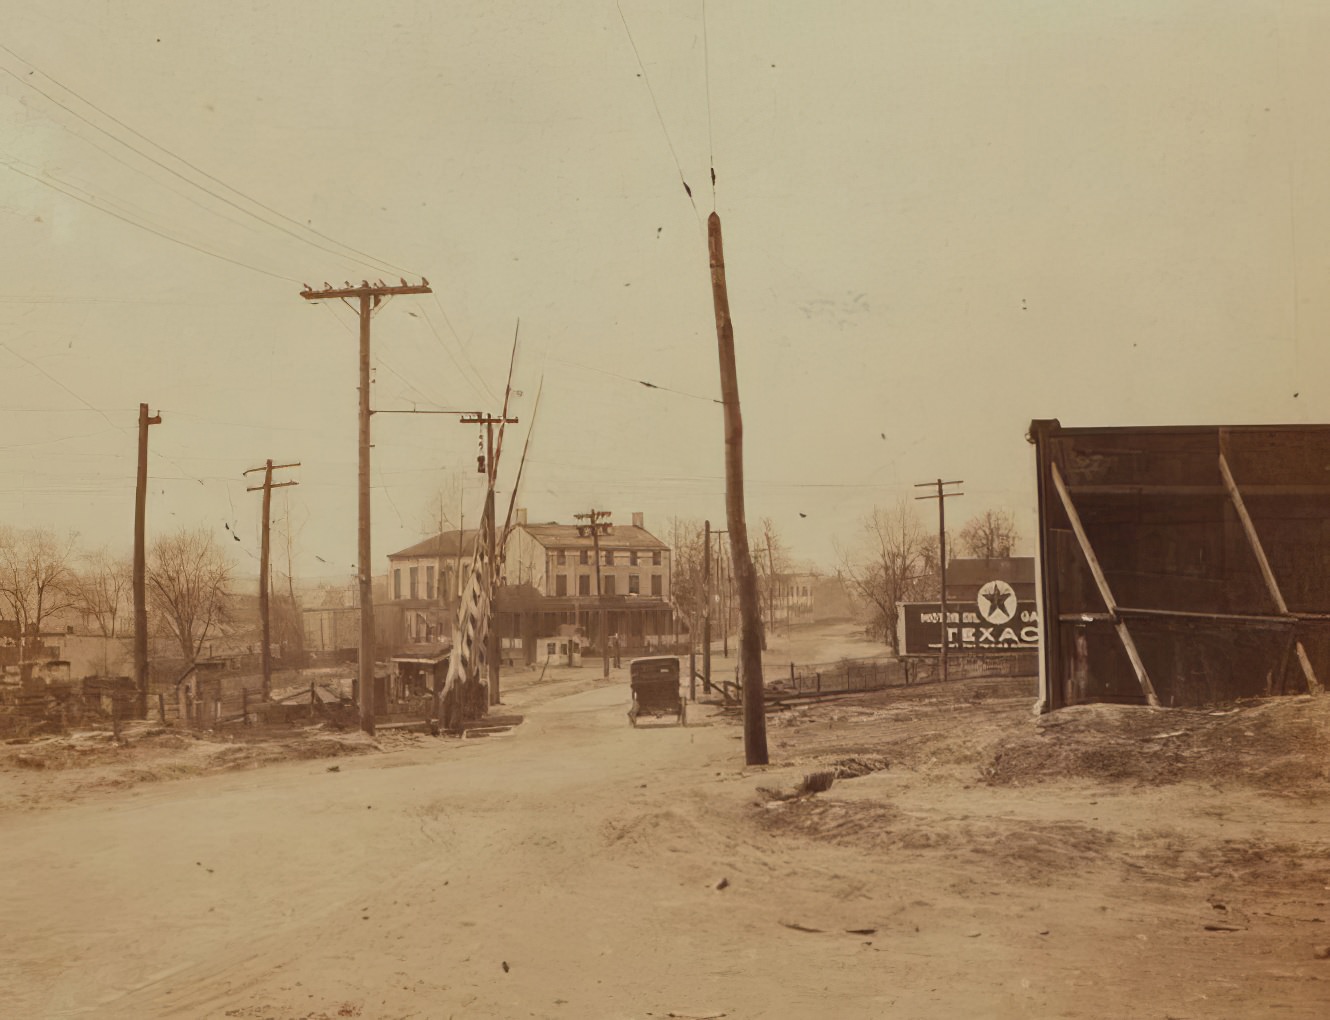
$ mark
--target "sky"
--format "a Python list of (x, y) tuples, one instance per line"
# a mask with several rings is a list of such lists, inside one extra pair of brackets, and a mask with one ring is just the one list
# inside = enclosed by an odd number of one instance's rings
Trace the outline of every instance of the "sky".
[[(139, 402), (164, 419), (150, 430), (148, 537), (204, 526), (229, 545), (240, 573), (257, 573), (261, 511), (254, 466), (299, 461), (274, 499), (276, 563), (284, 570), (287, 520), (296, 578), (352, 577), (356, 559), (357, 347), (355, 315), (340, 304), (303, 301), (302, 285), (427, 277), (434, 294), (393, 298), (373, 318), (374, 408), (500, 412), (514, 334), (518, 336), (499, 500), (506, 506), (527, 428), (531, 447), (517, 500), (533, 520), (566, 522), (595, 506), (662, 534), (671, 516), (725, 522), (723, 419), (704, 220), (714, 209), (722, 219), (744, 425), (748, 527), (770, 518), (792, 554), (832, 571), (858, 545), (863, 516), (937, 478), (964, 480), (946, 509), (952, 530), (989, 508), (1012, 512), (1029, 553), (1036, 527), (1030, 420), (1058, 417), (1065, 426), (1327, 421), (1330, 236), (1330, 7), (1314, 0), (871, 0), (867, 2), (376, 0), (189, 5), (163, 0), (0, 3), (0, 524), (78, 531), (83, 548), (130, 552)], [(460, 484), (466, 524), (479, 519), (478, 430), (451, 415), (382, 414), (373, 417), (373, 565), (427, 535), (431, 496)], [(936, 504), (915, 504), (931, 527)]]

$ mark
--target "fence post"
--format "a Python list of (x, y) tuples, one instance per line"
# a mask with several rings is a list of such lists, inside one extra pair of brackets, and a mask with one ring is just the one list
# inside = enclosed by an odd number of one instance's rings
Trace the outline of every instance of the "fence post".
[(822, 676), (820, 671), (815, 672), (816, 682), (816, 691), (821, 694), (822, 686)]
[(316, 697), (315, 684), (311, 681), (310, 688), (310, 704), (309, 715), (311, 720), (315, 718), (316, 712)]
[(242, 688), (242, 726), (249, 726), (249, 720), (248, 705), (249, 701), (249, 688)]
[(157, 696), (159, 712), (159, 718), (162, 725), (166, 725), (166, 717), (164, 693), (158, 692)]

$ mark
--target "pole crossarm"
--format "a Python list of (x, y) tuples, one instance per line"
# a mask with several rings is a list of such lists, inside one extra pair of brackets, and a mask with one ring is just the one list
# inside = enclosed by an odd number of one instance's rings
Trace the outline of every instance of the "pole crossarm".
[(374, 297), (432, 293), (432, 289), (423, 277), (420, 285), (407, 285), (404, 280), (400, 286), (389, 286), (380, 281), (374, 284), (364, 281), (358, 286), (347, 283), (342, 287), (338, 288), (326, 285), (323, 290), (316, 290), (307, 286), (299, 293), (302, 298), (314, 301), (326, 299)]

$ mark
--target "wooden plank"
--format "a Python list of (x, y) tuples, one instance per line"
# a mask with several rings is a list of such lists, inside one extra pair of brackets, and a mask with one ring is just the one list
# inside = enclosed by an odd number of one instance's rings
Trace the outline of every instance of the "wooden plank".
[[(1225, 487), (1218, 485), (1200, 485), (1145, 483), (1077, 483), (1068, 485), (1069, 492), (1074, 495), (1213, 497), (1225, 495)], [(1314, 484), (1262, 484), (1249, 486), (1247, 491), (1252, 496), (1309, 497), (1321, 497), (1330, 496), (1330, 485)]]
[(1085, 532), (1078, 514), (1056, 462), (1050, 462), (1051, 477), (1081, 551), (1091, 572), (1108, 612), (1113, 615), (1115, 629), (1136, 675), (1139, 684), (1150, 706), (1160, 707), (1159, 699), (1125, 622), (1117, 618), (1118, 609), (1094, 550)]
[[(1219, 469), (1225, 487), (1238, 515), (1268, 591), (1281, 614), (1288, 615), (1288, 607), (1265, 553), (1254, 523), (1247, 510), (1243, 496), (1230, 469), (1226, 456), (1227, 436), (1225, 431), (1220, 432)], [(1318, 695), (1323, 689), (1300, 639), (1296, 645), (1296, 653), (1310, 692)]]
[(1190, 620), (1230, 624), (1238, 626), (1268, 627), (1293, 627), (1297, 621), (1296, 617), (1288, 615), (1234, 614), (1119, 606), (1117, 611), (1120, 616), (1130, 616), (1168, 618), (1174, 618), (1185, 621)]

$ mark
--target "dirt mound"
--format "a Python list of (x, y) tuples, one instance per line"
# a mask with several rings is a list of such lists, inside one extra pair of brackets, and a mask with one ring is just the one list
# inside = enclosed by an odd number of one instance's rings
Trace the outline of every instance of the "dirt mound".
[(612, 819), (605, 822), (601, 831), (602, 842), (609, 848), (630, 851), (638, 851), (646, 847), (678, 851), (698, 846), (712, 831), (701, 826), (690, 816), (675, 808), (668, 808), (663, 810), (647, 812), (623, 819)]
[(924, 819), (909, 816), (888, 801), (840, 801), (830, 797), (769, 802), (760, 809), (759, 824), (769, 833), (795, 836), (883, 853), (944, 853), (954, 856), (967, 867), (983, 867), (1009, 878), (1031, 879), (1054, 872), (1080, 870), (1107, 858), (1117, 839), (1110, 831), (1072, 821), (1031, 822), (987, 817)]
[(1262, 700), (1218, 711), (1159, 710), (1133, 706), (1093, 705), (1071, 707), (1043, 716), (1022, 728), (1022, 732), (1000, 738), (978, 769), (983, 779), (992, 785), (1020, 785), (1072, 778), (1157, 785), (1189, 781), (1253, 786), (1293, 794), (1323, 795), (1330, 792), (1330, 700), (1304, 697)]

